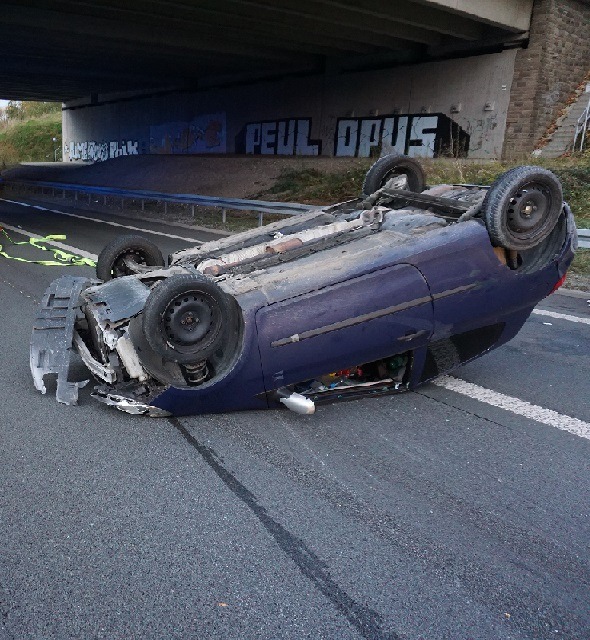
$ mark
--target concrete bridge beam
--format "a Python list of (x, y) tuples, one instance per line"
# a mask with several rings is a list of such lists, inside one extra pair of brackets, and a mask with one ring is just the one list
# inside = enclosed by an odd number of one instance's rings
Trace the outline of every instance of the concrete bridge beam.
[(530, 25), (533, 0), (415, 0), (428, 7), (444, 9), (465, 17), (471, 18), (481, 22), (513, 32), (521, 32), (528, 31)]

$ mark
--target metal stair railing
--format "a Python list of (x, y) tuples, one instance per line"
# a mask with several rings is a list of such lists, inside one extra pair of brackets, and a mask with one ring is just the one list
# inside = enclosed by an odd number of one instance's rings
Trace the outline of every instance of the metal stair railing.
[(578, 139), (578, 136), (580, 136), (579, 147), (579, 151), (582, 151), (584, 146), (586, 137), (586, 133), (589, 128), (590, 124), (590, 96), (588, 102), (588, 103), (584, 110), (580, 116), (577, 123), (573, 143), (573, 147), (575, 152), (577, 143)]

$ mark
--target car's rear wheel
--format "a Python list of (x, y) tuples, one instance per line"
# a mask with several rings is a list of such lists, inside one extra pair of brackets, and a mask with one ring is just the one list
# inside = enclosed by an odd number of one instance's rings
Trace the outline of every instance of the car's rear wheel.
[(558, 178), (551, 172), (543, 168), (534, 166), (522, 166), (511, 169), (498, 178), (491, 186), (482, 205), (482, 213), (489, 234), (493, 244), (512, 250), (524, 250), (532, 248), (547, 238), (556, 225), (563, 208), (563, 197), (562, 188)]
[(390, 154), (382, 157), (373, 164), (366, 175), (363, 186), (363, 194), (368, 196), (384, 186), (390, 180), (398, 176), (405, 175), (407, 180), (407, 189), (418, 193), (423, 191), (426, 185), (425, 174), (420, 164), (415, 160), (404, 155)]
[(203, 275), (177, 274), (163, 280), (152, 290), (146, 302), (143, 313), (143, 329), (145, 337), (153, 351), (167, 360), (181, 364), (192, 364), (201, 362), (207, 359), (220, 347), (224, 335), (223, 328), (224, 324), (231, 325), (235, 311), (229, 296), (223, 292), (215, 282)]
[(161, 267), (165, 266), (164, 258), (158, 246), (141, 236), (135, 235), (124, 235), (116, 238), (104, 247), (99, 256), (97, 262), (96, 272), (99, 279), (106, 282), (114, 278), (133, 274), (138, 272), (130, 265), (136, 264), (140, 267)]

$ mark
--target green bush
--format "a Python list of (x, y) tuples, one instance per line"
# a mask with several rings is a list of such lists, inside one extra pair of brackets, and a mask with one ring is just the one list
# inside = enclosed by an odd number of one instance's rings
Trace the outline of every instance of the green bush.
[[(61, 133), (61, 108), (60, 111), (46, 114), (23, 120), (11, 120), (0, 126), (0, 169), (20, 162), (33, 161), (54, 161), (54, 150), (57, 149), (57, 160), (61, 159), (62, 138)], [(55, 136), (56, 142), (52, 141)]]

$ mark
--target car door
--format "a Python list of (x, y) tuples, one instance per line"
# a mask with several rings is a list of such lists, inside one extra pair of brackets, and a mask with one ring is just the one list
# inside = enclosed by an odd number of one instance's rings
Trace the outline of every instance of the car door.
[(433, 330), (432, 299), (426, 282), (418, 269), (408, 264), (399, 264), (356, 277), (321, 289), (261, 308), (255, 316), (266, 391), (322, 375), (408, 351), (426, 344)]

